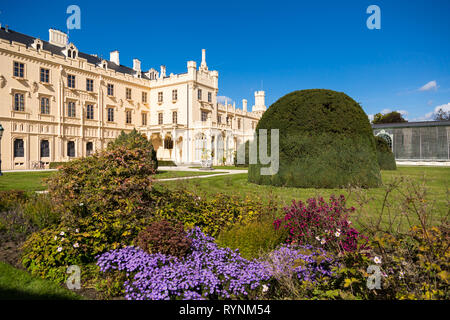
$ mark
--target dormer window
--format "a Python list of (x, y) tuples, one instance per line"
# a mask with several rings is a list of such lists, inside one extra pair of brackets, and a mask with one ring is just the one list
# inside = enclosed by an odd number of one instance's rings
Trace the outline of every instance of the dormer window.
[(72, 44), (71, 44), (67, 46), (65, 50), (66, 54), (67, 57), (72, 59), (76, 59), (77, 57), (78, 51), (76, 47)]
[(39, 51), (43, 48), (43, 44), (41, 40), (39, 39), (35, 39), (31, 46), (38, 51)]
[(102, 60), (101, 64), (100, 64), (103, 69), (107, 70), (107, 64), (106, 60)]

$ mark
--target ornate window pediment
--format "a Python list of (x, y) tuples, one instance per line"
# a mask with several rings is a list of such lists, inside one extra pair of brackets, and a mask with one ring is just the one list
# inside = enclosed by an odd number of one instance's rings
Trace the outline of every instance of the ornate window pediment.
[(78, 56), (78, 50), (74, 44), (72, 43), (71, 43), (67, 45), (63, 51), (64, 55), (69, 58), (74, 59), (76, 59)]

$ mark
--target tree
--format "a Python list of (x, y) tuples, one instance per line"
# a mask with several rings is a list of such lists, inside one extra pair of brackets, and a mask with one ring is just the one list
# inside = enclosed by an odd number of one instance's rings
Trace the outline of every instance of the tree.
[(398, 123), (407, 122), (400, 113), (396, 111), (392, 111), (392, 112), (384, 114), (380, 113), (375, 114), (372, 122), (373, 124), (390, 123)]
[(434, 120), (437, 121), (449, 121), (450, 119), (450, 111), (446, 111), (441, 108), (434, 114)]

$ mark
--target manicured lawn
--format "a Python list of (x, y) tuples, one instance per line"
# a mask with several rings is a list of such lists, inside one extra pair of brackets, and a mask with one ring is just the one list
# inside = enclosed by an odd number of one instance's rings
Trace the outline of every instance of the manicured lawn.
[[(318, 196), (322, 196), (327, 199), (331, 194), (349, 196), (349, 192), (345, 189), (328, 189), (294, 188), (262, 186), (247, 182), (247, 173), (233, 175), (213, 177), (206, 179), (198, 179), (189, 181), (165, 182), (160, 182), (172, 188), (181, 187), (183, 186), (195, 192), (208, 194), (221, 193), (234, 194), (242, 196), (258, 196), (267, 201), (271, 196), (275, 198), (283, 205), (289, 205), (293, 199), (304, 201), (311, 197)], [(447, 200), (447, 190), (450, 186), (450, 168), (446, 167), (413, 167), (401, 166), (395, 171), (382, 171), (382, 178), (385, 185), (397, 177), (408, 177), (416, 181), (424, 179), (428, 194), (427, 198), (430, 204), (435, 203), (435, 209), (441, 216), (448, 213), (449, 208)], [(362, 191), (369, 197), (373, 199), (365, 206), (367, 212), (370, 216), (374, 216), (381, 212), (385, 192), (385, 188), (375, 188)], [(351, 194), (349, 200), (349, 205), (357, 206), (356, 194)], [(398, 199), (398, 194), (393, 193), (391, 199)], [(399, 210), (399, 208), (391, 208), (391, 211)], [(401, 203), (394, 203), (399, 206)]]
[(61, 287), (55, 283), (32, 276), (28, 273), (22, 270), (17, 269), (8, 264), (0, 262), (0, 300), (10, 299), (29, 300), (27, 299), (40, 300), (76, 300), (83, 299), (82, 297), (67, 289)]
[(157, 179), (164, 179), (168, 178), (185, 177), (198, 176), (209, 175), (213, 174), (224, 173), (225, 172), (215, 171), (165, 171), (158, 171), (158, 172), (154, 178)]
[[(42, 172), (7, 172), (3, 173), (3, 176), (0, 176), (0, 190), (13, 190), (36, 191), (41, 191), (47, 189), (44, 183), (44, 179), (49, 177), (56, 171), (46, 171)], [(154, 178), (157, 179), (162, 179), (180, 177), (185, 177), (209, 175), (213, 174), (224, 173), (219, 171), (159, 171)]]
[(55, 171), (41, 171), (39, 172), (7, 172), (3, 173), (3, 176), (0, 176), (0, 190), (14, 190), (35, 191), (39, 191), (46, 190), (46, 187), (43, 182), (43, 179), (51, 176)]
[[(243, 167), (229, 166), (213, 166), (214, 169), (231, 170), (247, 170), (248, 168)], [(201, 168), (197, 166), (192, 166), (194, 167), (188, 167), (191, 168)]]

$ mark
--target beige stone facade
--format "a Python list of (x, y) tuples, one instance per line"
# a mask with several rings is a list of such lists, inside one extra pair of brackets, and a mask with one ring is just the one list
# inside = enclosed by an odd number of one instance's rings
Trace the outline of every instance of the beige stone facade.
[(205, 50), (202, 51), (202, 61), (198, 69), (195, 61), (187, 61), (187, 73), (166, 75), (166, 66), (161, 66), (160, 71), (153, 69), (142, 72), (139, 59), (133, 59), (133, 69), (121, 65), (118, 51), (111, 52), (109, 61), (79, 52), (75, 45), (67, 42), (67, 36), (62, 32), (50, 29), (48, 42), (1, 27), (0, 32), (0, 121), (5, 130), (1, 142), (2, 170), (37, 168), (42, 163), (46, 166), (52, 162), (66, 161), (74, 158), (83, 157), (104, 147), (123, 131), (128, 132), (135, 128), (151, 139), (160, 160), (172, 160), (179, 164), (200, 163), (202, 159), (211, 159), (214, 164), (231, 163), (238, 145), (252, 138), (257, 123), (266, 108), (263, 91), (255, 92), (255, 103), (251, 112), (247, 111), (247, 101), (243, 100), (243, 108), (239, 109), (229, 103), (221, 104), (217, 102), (218, 88), (218, 72), (209, 70), (206, 63)]

